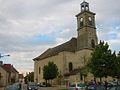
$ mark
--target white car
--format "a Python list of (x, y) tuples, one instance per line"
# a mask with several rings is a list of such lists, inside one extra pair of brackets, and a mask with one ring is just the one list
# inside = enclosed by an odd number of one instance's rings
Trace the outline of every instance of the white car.
[(86, 85), (83, 83), (78, 83), (80, 82), (76, 83), (71, 83), (68, 89), (69, 90), (85, 90), (86, 89)]

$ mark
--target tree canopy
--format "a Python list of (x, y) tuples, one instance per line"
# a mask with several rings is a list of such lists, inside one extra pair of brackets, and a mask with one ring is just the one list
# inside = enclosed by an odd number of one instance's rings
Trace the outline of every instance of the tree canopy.
[(114, 71), (113, 68), (114, 67), (116, 62), (115, 63), (116, 56), (115, 52), (111, 53), (113, 52), (109, 49), (109, 45), (106, 43), (100, 41), (100, 42), (95, 48), (92, 54), (92, 56), (88, 63), (88, 67), (89, 67), (91, 73), (96, 77), (101, 77), (99, 78), (103, 77), (112, 76)]
[(46, 80), (50, 80), (51, 78), (51, 80), (57, 77), (58, 73), (58, 69), (57, 65), (52, 62), (48, 62), (48, 65), (45, 65), (43, 69), (43, 78)]
[(29, 81), (34, 82), (34, 72), (28, 72), (30, 73), (26, 74), (25, 78), (24, 76), (25, 82), (26, 83)]
[(120, 79), (120, 52), (119, 52), (116, 58), (116, 62), (114, 67), (114, 71), (112, 75), (114, 76), (112, 77), (115, 77), (119, 79)]

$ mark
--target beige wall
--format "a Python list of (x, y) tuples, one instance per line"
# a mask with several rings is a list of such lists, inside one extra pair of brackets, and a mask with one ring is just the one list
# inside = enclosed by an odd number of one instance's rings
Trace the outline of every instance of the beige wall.
[(16, 73), (16, 77), (14, 78), (16, 78), (15, 82), (18, 82), (19, 80), (19, 73)]
[(81, 50), (75, 53), (67, 52), (66, 55), (66, 62), (67, 72), (69, 69), (69, 63), (72, 62), (73, 64), (73, 69), (76, 69), (81, 67), (84, 66), (90, 57), (92, 50), (84, 49), (82, 50)]
[[(49, 61), (53, 62), (57, 65), (59, 72), (63, 73), (64, 71), (64, 67), (63, 69), (64, 65), (64, 52), (59, 53), (58, 55), (47, 58), (43, 59), (44, 60), (35, 61), (34, 65), (35, 69), (34, 68), (35, 72), (35, 76), (34, 80), (36, 81), (37, 78), (38, 82), (43, 82), (44, 81), (43, 76), (43, 67), (48, 64)], [(39, 71), (39, 67), (40, 69), (40, 74)]]
[[(91, 55), (92, 50), (86, 49), (84, 49), (79, 51), (75, 53), (73, 53), (67, 52), (66, 55), (66, 69), (67, 67), (66, 72), (69, 72), (69, 64), (71, 61), (73, 65), (73, 69), (77, 69), (82, 67), (86, 64), (89, 59)], [(69, 79), (69, 80), (74, 82), (75, 81), (80, 81), (80, 75), (78, 72), (78, 74), (70, 76)]]
[(2, 78), (1, 76), (0, 82), (0, 86), (6, 86), (7, 84), (7, 80), (8, 76), (7, 78), (7, 72), (1, 67), (0, 66), (0, 71)]
[(11, 80), (12, 78), (16, 80), (14, 81), (17, 82), (19, 81), (19, 73), (15, 72), (12, 72), (11, 75)]
[[(82, 49), (84, 50), (81, 50), (75, 53), (71, 52), (65, 52), (65, 51), (58, 54), (58, 55), (43, 59), (44, 60), (35, 61), (34, 64), (34, 69), (35, 75), (34, 80), (35, 82), (37, 78), (38, 82), (42, 82), (44, 81), (43, 76), (43, 69), (44, 65), (48, 64), (49, 61), (54, 62), (58, 67), (58, 68), (62, 75), (64, 75), (64, 73), (69, 72), (69, 63), (72, 62), (73, 64), (73, 69), (76, 69), (81, 67), (85, 65), (85, 64), (89, 58), (91, 54), (92, 51), (87, 49)], [(77, 79), (73, 77), (75, 77), (76, 76), (71, 77), (73, 76), (69, 77), (70, 80), (71, 78), (73, 82), (74, 81)], [(39, 66), (40, 68), (40, 75), (39, 72)], [(74, 78), (74, 80), (72, 79)], [(77, 76), (78, 78), (78, 75)]]

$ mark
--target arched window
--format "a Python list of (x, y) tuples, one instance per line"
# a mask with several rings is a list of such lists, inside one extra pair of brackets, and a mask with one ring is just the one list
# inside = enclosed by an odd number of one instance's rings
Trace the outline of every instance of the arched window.
[(81, 8), (82, 11), (84, 11), (84, 5), (82, 5)]
[(69, 72), (73, 70), (73, 65), (71, 61), (69, 64)]
[(83, 76), (80, 72), (80, 80), (83, 80)]
[(83, 18), (81, 16), (80, 21), (80, 26), (83, 26)]
[(95, 42), (92, 38), (91, 43), (91, 47), (94, 48), (95, 48)]
[(88, 5), (86, 5), (85, 8), (87, 10), (89, 10)]
[(89, 16), (88, 21), (89, 25), (93, 25), (92, 18), (90, 17)]

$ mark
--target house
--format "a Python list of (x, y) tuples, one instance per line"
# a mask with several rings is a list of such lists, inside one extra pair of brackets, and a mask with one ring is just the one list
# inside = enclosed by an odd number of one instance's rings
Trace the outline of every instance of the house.
[(5, 86), (13, 83), (18, 82), (18, 78), (19, 72), (12, 66), (14, 65), (8, 64), (3, 64), (2, 60), (0, 63), (0, 86)]
[(0, 86), (5, 86), (9, 84), (9, 79), (8, 81), (9, 77), (9, 71), (6, 71), (3, 66), (1, 61), (0, 63)]
[(43, 75), (43, 67), (48, 64), (49, 61), (54, 62), (57, 66), (59, 70), (60, 77), (53, 81), (55, 82), (56, 84), (59, 79), (60, 81), (58, 82), (63, 83), (66, 81), (85, 81), (89, 80), (92, 76), (93, 75), (87, 75), (85, 79), (83, 74), (82, 76), (80, 69), (84, 67), (91, 56), (91, 54), (93, 51), (93, 50), (98, 43), (98, 40), (96, 32), (95, 17), (95, 13), (91, 12), (89, 7), (89, 3), (85, 1), (84, 0), (81, 4), (81, 9), (80, 13), (76, 15), (77, 21), (77, 31), (76, 29), (78, 36), (76, 38), (72, 38), (72, 39), (62, 44), (52, 48), (50, 48), (43, 53), (37, 57), (33, 59), (34, 61), (34, 81), (37, 82), (44, 82)]

